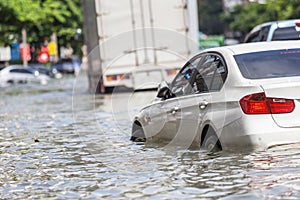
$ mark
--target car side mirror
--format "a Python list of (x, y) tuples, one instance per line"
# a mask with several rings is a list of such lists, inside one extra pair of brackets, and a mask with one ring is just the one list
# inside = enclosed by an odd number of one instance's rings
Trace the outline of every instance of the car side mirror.
[(169, 86), (167, 82), (165, 81), (164, 81), (160, 83), (158, 87), (157, 97), (159, 98), (166, 99), (171, 98), (173, 95)]

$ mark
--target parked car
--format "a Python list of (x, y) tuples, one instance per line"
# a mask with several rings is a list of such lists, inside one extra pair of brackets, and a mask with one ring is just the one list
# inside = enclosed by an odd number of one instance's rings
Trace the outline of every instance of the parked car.
[(250, 31), (245, 38), (244, 42), (246, 43), (253, 42), (268, 41), (289, 40), (299, 40), (300, 38), (300, 19), (291, 19), (293, 20), (274, 21), (261, 24), (255, 27)]
[(53, 65), (53, 68), (57, 69), (59, 72), (64, 73), (71, 73), (77, 75), (79, 73), (81, 64), (79, 58), (77, 56), (73, 56), (70, 58), (63, 58), (58, 61), (58, 62)]
[(38, 73), (40, 72), (29, 67), (25, 67), (21, 65), (13, 65), (3, 68), (0, 72), (0, 85), (13, 84), (23, 83), (34, 82), (42, 84), (47, 84), (48, 80), (50, 79), (49, 76), (42, 74)]
[(135, 117), (133, 121), (131, 141), (147, 141), (166, 140), (175, 144), (181, 144), (211, 150), (224, 150), (240, 148), (266, 148), (276, 145), (300, 142), (300, 48), (300, 41), (278, 41), (272, 42), (250, 43), (206, 49), (188, 61), (170, 84), (162, 83), (159, 88), (156, 99), (149, 105), (143, 108)]
[(52, 78), (58, 78), (56, 79), (62, 78), (62, 74), (56, 69), (52, 67), (48, 67), (42, 64), (30, 64), (29, 67), (35, 70), (39, 71), (39, 73), (46, 75)]

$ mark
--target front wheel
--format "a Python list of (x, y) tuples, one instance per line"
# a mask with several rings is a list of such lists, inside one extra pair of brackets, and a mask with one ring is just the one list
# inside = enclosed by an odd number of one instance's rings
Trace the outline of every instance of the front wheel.
[(142, 129), (138, 129), (133, 132), (131, 137), (130, 140), (134, 142), (146, 142), (146, 139), (144, 133)]

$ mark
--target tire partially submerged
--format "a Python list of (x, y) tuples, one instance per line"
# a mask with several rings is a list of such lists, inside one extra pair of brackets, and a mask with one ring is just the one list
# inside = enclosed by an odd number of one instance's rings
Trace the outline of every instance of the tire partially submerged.
[(146, 138), (143, 130), (141, 126), (135, 123), (134, 122), (133, 127), (132, 131), (133, 129), (132, 135), (130, 139), (131, 141), (136, 142), (146, 142)]
[(222, 148), (219, 140), (214, 130), (210, 127), (208, 127), (206, 132), (204, 132), (204, 138), (202, 139), (201, 148), (207, 150), (211, 152), (215, 152), (222, 151)]

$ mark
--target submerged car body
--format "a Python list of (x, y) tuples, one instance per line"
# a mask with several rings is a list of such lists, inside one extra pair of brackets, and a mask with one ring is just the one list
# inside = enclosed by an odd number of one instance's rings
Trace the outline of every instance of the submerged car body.
[(258, 25), (251, 30), (247, 35), (245, 38), (244, 42), (247, 43), (252, 42), (271, 41), (292, 40), (300, 40), (300, 19), (290, 19), (292, 20), (288, 20), (276, 21), (268, 22)]
[(265, 42), (244, 44), (214, 48), (203, 51), (186, 63), (170, 85), (163, 83), (158, 90), (157, 97), (151, 104), (143, 108), (134, 119), (131, 140), (136, 141), (155, 141), (156, 139), (169, 141), (169, 144), (184, 145), (188, 147), (195, 146), (211, 150), (227, 150), (239, 148), (251, 149), (256, 148), (266, 148), (276, 145), (300, 142), (300, 41), (279, 41), (277, 42)]
[(42, 74), (38, 73), (40, 72), (29, 67), (25, 67), (20, 65), (13, 65), (3, 68), (0, 72), (0, 85), (13, 84), (24, 83), (33, 82), (43, 84), (47, 84), (47, 83), (50, 78), (49, 76)]
[(48, 67), (42, 64), (31, 64), (28, 66), (34, 70), (36, 70), (41, 74), (43, 74), (48, 76), (52, 78), (58, 78), (56, 79), (62, 78), (62, 74), (56, 69), (52, 67)]

